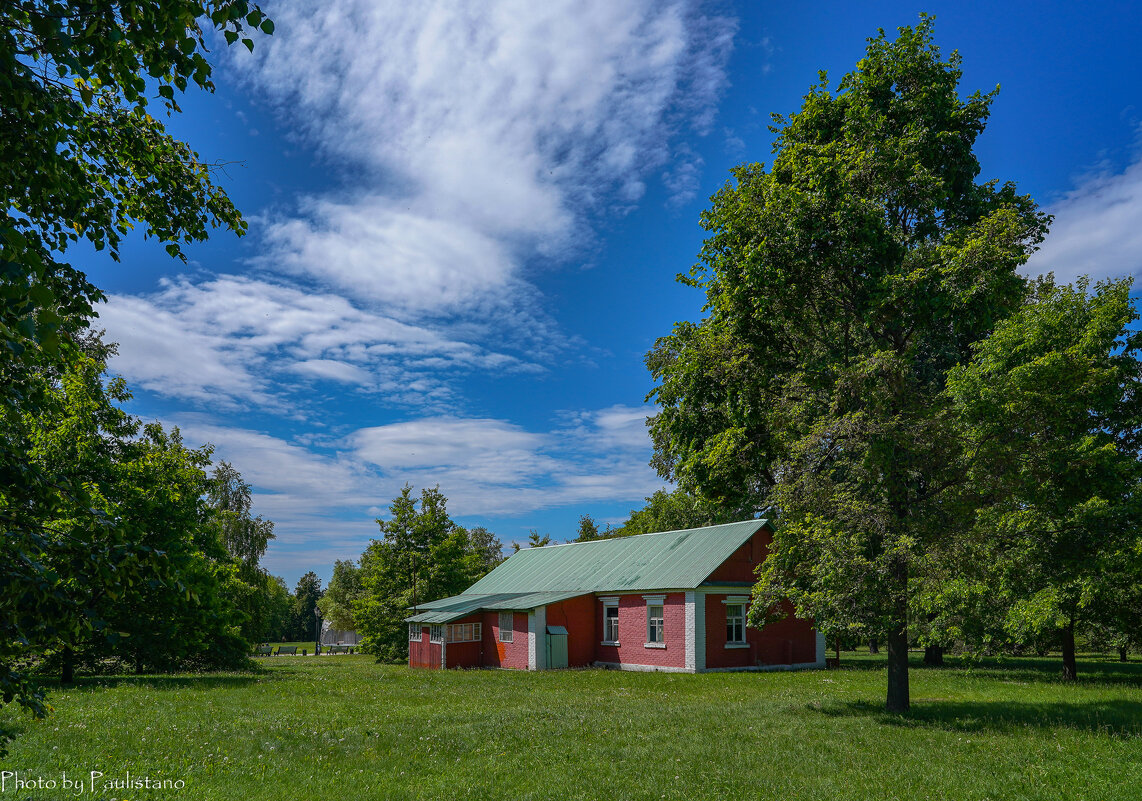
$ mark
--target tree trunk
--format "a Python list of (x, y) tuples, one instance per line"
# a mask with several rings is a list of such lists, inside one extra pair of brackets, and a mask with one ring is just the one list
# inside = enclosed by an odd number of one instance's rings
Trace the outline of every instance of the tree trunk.
[(923, 662), (926, 666), (935, 667), (942, 667), (944, 664), (944, 647), (936, 645), (929, 645), (925, 647)]
[(1063, 631), (1062, 642), (1062, 658), (1063, 662), (1062, 673), (1062, 678), (1067, 681), (1075, 681), (1077, 677), (1077, 670), (1075, 654), (1074, 623), (1073, 619)]
[(869, 640), (869, 654), (878, 654), (879, 652), (878, 643), (877, 639), (874, 638)]
[(74, 653), (70, 647), (65, 647), (62, 653), (61, 683), (66, 685), (74, 683)]
[(1128, 649), (1125, 647), (1118, 647), (1119, 659), (1120, 662), (1128, 662)]
[(836, 660), (839, 668), (840, 657), (841, 653), (841, 641), (839, 635), (834, 638)]
[(891, 713), (903, 713), (909, 711), (910, 703), (908, 666), (908, 646), (907, 629), (902, 626), (899, 630), (890, 632), (887, 638), (887, 658), (888, 670), (886, 710)]

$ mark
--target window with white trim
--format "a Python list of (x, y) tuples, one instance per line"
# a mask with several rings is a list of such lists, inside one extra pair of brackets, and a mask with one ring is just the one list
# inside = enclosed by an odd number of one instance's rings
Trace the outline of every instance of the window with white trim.
[(610, 603), (604, 602), (603, 613), (603, 642), (611, 644), (618, 644), (619, 640), (619, 619), (618, 615), (619, 611), (617, 600)]
[(435, 643), (444, 643), (444, 626), (440, 624), (433, 624), (430, 628), (430, 642)]
[(513, 643), (513, 638), (514, 616), (513, 612), (499, 612), (499, 642), (506, 643)]
[(742, 602), (726, 603), (726, 644), (742, 644), (746, 643), (745, 632), (745, 612), (746, 604)]
[(477, 642), (481, 640), (482, 636), (482, 623), (455, 624), (449, 624), (447, 634), (447, 642), (451, 643), (456, 642)]
[(422, 636), (421, 625), (417, 623), (409, 623), (409, 641), (420, 641)]
[(661, 602), (657, 603), (648, 603), (647, 608), (647, 643), (664, 643), (664, 605)]

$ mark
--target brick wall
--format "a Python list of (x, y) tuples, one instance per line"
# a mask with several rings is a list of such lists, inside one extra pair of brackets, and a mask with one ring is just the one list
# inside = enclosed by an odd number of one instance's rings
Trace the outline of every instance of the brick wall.
[[(643, 596), (655, 594), (649, 591), (619, 596), (619, 646), (596, 645), (596, 661), (608, 663), (680, 668), (685, 668), (685, 593), (678, 592), (666, 594), (664, 605), (664, 632), (665, 648), (645, 648), (647, 636), (647, 602)], [(603, 603), (597, 598), (595, 618), (598, 635), (601, 639), (603, 631)]]
[(526, 613), (513, 613), (513, 641), (509, 643), (499, 642), (499, 612), (484, 612), (480, 618), (483, 624), (483, 666), (526, 670), (528, 666), (528, 617)]
[[(745, 631), (748, 648), (727, 648), (726, 603), (727, 594), (706, 594), (706, 664), (708, 669), (755, 666), (760, 665), (785, 665), (816, 662), (816, 636), (811, 623), (791, 616), (767, 626), (761, 631), (747, 626)], [(786, 612), (791, 614), (793, 610), (789, 602), (784, 602)]]

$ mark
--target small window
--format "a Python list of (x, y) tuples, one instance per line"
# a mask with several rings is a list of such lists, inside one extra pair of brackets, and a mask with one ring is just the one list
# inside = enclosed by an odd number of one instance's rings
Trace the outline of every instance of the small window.
[(420, 641), (422, 634), (420, 624), (409, 624), (409, 641)]
[(745, 644), (745, 604), (741, 603), (728, 603), (726, 607), (726, 642), (729, 644)]
[(430, 642), (437, 643), (444, 643), (444, 625), (435, 624), (430, 627)]
[(664, 643), (663, 622), (663, 604), (648, 604), (647, 609), (647, 617), (648, 621), (647, 630), (647, 643)]
[(514, 614), (511, 612), (501, 612), (499, 615), (499, 641), (503, 643), (509, 643), (513, 642), (513, 636)]
[(615, 643), (619, 642), (619, 630), (618, 626), (619, 618), (617, 605), (604, 606), (604, 642)]
[(479, 623), (471, 623), (467, 624), (452, 624), (448, 625), (447, 641), (451, 643), (456, 642), (471, 642), (480, 640), (482, 625)]

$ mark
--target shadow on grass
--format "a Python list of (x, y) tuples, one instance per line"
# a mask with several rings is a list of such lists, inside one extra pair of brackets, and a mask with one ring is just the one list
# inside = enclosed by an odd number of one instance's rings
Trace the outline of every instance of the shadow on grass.
[(1029, 729), (1048, 729), (1069, 728), (1120, 737), (1142, 737), (1142, 701), (1113, 700), (1072, 703), (1056, 702), (1029, 703), (1008, 701), (917, 701), (906, 715), (889, 715), (881, 705), (861, 702), (809, 708), (815, 712), (833, 718), (856, 717), (872, 718), (883, 724), (907, 728), (938, 728), (955, 732), (994, 732), (1007, 733)]
[(51, 691), (86, 692), (94, 692), (117, 687), (144, 687), (157, 690), (198, 689), (202, 690), (223, 689), (237, 689), (276, 678), (265, 671), (253, 671), (249, 673), (235, 674), (221, 674), (215, 673), (166, 675), (156, 674), (87, 676), (77, 677), (75, 683), (70, 685), (61, 685), (58, 679), (42, 682)]
[[(946, 657), (946, 664), (941, 667), (927, 667), (918, 656), (913, 655), (910, 661), (910, 670), (971, 672), (1001, 680), (1043, 683), (1070, 684), (1063, 681), (1061, 675), (1062, 663), (1059, 657), (1008, 657), (971, 660), (952, 656)], [(1070, 686), (1122, 686), (1142, 688), (1142, 662), (1122, 662), (1110, 660), (1079, 660), (1077, 681)], [(865, 657), (853, 658), (847, 661), (842, 658), (840, 670), (867, 671), (882, 671), (886, 669), (886, 660), (882, 657)]]

